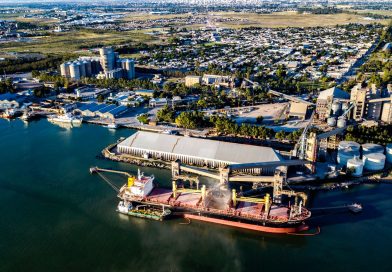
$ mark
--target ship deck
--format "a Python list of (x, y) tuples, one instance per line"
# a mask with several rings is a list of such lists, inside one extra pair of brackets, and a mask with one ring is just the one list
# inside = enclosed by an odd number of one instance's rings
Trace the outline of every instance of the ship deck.
[[(254, 220), (265, 220), (264, 205), (259, 203), (252, 203), (239, 201), (239, 202), (236, 208), (230, 207), (228, 203), (218, 208), (214, 206), (204, 205), (202, 199), (201, 194), (196, 192), (178, 192), (175, 198), (172, 191), (173, 190), (161, 188), (154, 188), (148, 196), (142, 199), (141, 198), (135, 199), (130, 199), (122, 196), (121, 190), (119, 196), (119, 197), (128, 201), (136, 201), (146, 203), (152, 203), (168, 205), (175, 208), (189, 209), (191, 211), (207, 212), (222, 215), (237, 217)], [(289, 221), (289, 208), (284, 206), (278, 206), (272, 205), (269, 215), (269, 220), (274, 222), (281, 223)], [(310, 214), (305, 208), (302, 216), (299, 216), (294, 220), (299, 221), (304, 220), (308, 218)]]

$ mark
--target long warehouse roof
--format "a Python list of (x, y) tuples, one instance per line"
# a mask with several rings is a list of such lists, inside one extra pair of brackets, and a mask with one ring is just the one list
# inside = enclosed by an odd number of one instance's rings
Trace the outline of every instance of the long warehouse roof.
[(130, 147), (159, 152), (165, 152), (180, 155), (184, 155), (198, 158), (214, 160), (232, 163), (270, 162), (271, 161), (283, 161), (282, 157), (273, 149), (269, 147), (256, 146), (250, 145), (231, 143), (219, 141), (196, 138), (178, 136), (139, 131), (129, 137), (119, 144), (120, 147)]

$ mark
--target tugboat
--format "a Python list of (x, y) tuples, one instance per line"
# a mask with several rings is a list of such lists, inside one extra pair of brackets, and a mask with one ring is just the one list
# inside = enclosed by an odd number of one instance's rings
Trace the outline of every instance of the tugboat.
[(124, 201), (120, 201), (116, 210), (120, 213), (136, 217), (161, 221), (165, 219), (169, 216), (170, 216), (171, 212), (169, 209), (165, 209), (164, 205), (162, 205), (162, 209), (157, 208), (159, 207), (144, 205), (138, 205), (134, 207), (131, 202)]

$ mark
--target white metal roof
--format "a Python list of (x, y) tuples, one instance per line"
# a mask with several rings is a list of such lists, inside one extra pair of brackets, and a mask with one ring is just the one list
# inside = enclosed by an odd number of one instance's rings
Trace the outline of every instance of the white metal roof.
[(346, 92), (336, 87), (332, 87), (332, 88), (322, 91), (320, 93), (318, 97), (318, 99), (328, 99), (328, 97), (332, 96), (335, 98), (339, 98), (346, 99), (350, 98), (350, 95)]
[(119, 144), (119, 146), (130, 147), (153, 151), (171, 153), (179, 155), (184, 155), (197, 158), (214, 160), (231, 163), (243, 163), (260, 162), (279, 161), (283, 160), (282, 158), (274, 149), (267, 147), (248, 145), (224, 142), (197, 138), (186, 137), (140, 131), (129, 137)]

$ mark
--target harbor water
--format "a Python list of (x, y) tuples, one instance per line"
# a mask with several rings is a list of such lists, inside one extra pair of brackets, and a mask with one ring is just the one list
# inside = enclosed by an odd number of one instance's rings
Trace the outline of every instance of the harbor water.
[[(90, 175), (88, 167), (95, 166), (119, 169), (135, 173), (138, 169), (131, 165), (103, 160), (96, 157), (105, 146), (131, 134), (132, 130), (120, 129), (115, 131), (102, 127), (84, 124), (80, 127), (69, 129), (60, 127), (44, 120), (25, 123), (19, 120), (0, 120), (0, 271), (186, 271), (384, 271), (392, 271), (391, 231), (392, 221), (392, 185), (386, 184), (357, 186), (349, 189), (317, 192), (310, 197), (309, 207), (335, 206), (355, 202), (363, 203), (363, 213), (354, 215), (347, 212), (336, 214), (315, 216), (310, 222), (313, 227), (321, 226), (321, 234), (314, 236), (295, 236), (258, 233), (198, 222), (184, 225), (182, 219), (160, 222), (131, 218), (119, 214), (115, 211), (118, 201), (115, 192), (96, 175)], [(150, 168), (141, 168), (148, 174), (154, 174), (161, 186), (170, 186), (170, 171)], [(109, 175), (118, 186), (125, 182), (124, 177)]]

